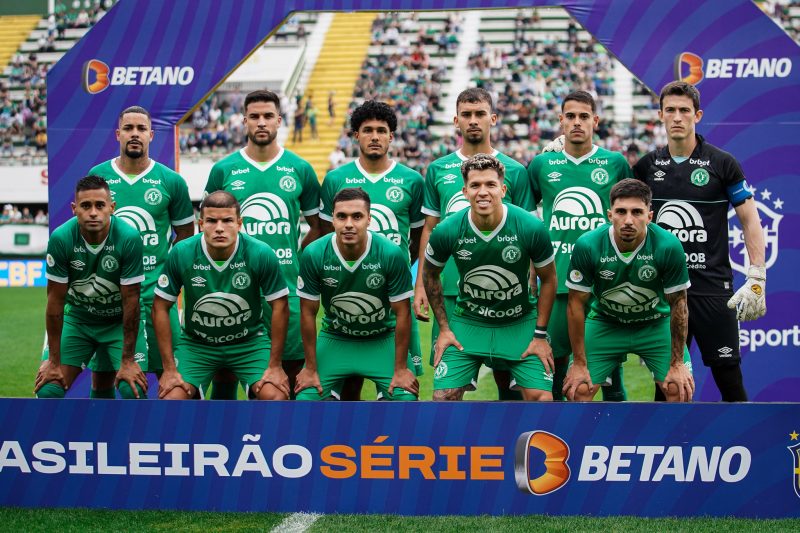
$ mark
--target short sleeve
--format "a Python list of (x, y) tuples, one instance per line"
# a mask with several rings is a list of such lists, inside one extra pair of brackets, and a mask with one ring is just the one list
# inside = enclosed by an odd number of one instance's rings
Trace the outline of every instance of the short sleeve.
[(554, 261), (554, 255), (552, 242), (548, 233), (543, 223), (533, 215), (529, 214), (530, 218), (525, 220), (525, 227), (530, 230), (524, 233), (529, 238), (526, 243), (528, 254), (533, 263), (536, 268), (544, 267)]
[(61, 232), (57, 232), (48, 240), (46, 260), (46, 279), (59, 283), (68, 283), (69, 279), (69, 259), (66, 246), (63, 240), (60, 236)]
[(433, 264), (440, 267), (444, 266), (446, 262), (450, 257), (452, 252), (450, 239), (447, 234), (447, 229), (450, 225), (442, 224), (438, 224), (431, 233), (428, 244), (425, 251), (425, 258)]
[(440, 200), (438, 192), (435, 185), (435, 168), (433, 165), (429, 165), (426, 174), (424, 184), (422, 212), (425, 215), (437, 217), (441, 218), (440, 205)]
[(536, 156), (529, 164), (527, 171), (529, 184), (534, 203), (538, 205), (542, 200), (542, 194), (539, 181), (539, 171), (541, 167), (541, 156)]
[(319, 193), (319, 206), (318, 204), (320, 218), (329, 222), (332, 221), (333, 198), (338, 190), (336, 183), (337, 180), (333, 172), (329, 172), (323, 180)]
[(320, 298), (320, 283), (319, 270), (316, 266), (315, 257), (312, 250), (318, 248), (315, 246), (308, 246), (303, 251), (300, 258), (300, 263), (299, 274), (297, 282), (297, 295), (303, 299), (318, 301)]
[(301, 212), (305, 216), (315, 215), (319, 213), (320, 201), (320, 185), (316, 174), (311, 165), (305, 165), (302, 170), (303, 174), (303, 185), (301, 195), (299, 200)]
[(511, 203), (529, 212), (534, 212), (536, 209), (536, 202), (532, 193), (528, 177), (524, 168), (521, 166), (514, 166), (511, 171), (513, 178), (511, 181)]
[(669, 294), (687, 289), (690, 285), (687, 265), (684, 251), (680, 241), (676, 238), (672, 238), (667, 247), (664, 252), (664, 265), (661, 267), (663, 280), (664, 293)]
[[(138, 233), (134, 233), (126, 239), (123, 247), (122, 262), (122, 271), (120, 277), (120, 285), (132, 285), (137, 283), (141, 283), (144, 279), (143, 260), (143, 246), (142, 241)], [(122, 223), (121, 220), (117, 223)]]
[(418, 178), (413, 181), (412, 188), (412, 201), (409, 208), (410, 228), (417, 228), (424, 225), (425, 215), (422, 211), (424, 199), (424, 190), (425, 186), (423, 178), (417, 174)]
[(204, 191), (204, 196), (223, 189), (224, 173), (219, 163), (212, 166)]
[(632, 177), (638, 180), (642, 181), (646, 181), (646, 171), (648, 163), (648, 155), (646, 155), (639, 159), (632, 169)]
[(629, 165), (625, 157), (619, 154), (615, 159), (617, 166), (617, 178), (619, 182), (624, 179), (633, 178), (635, 177), (633, 171)]
[(393, 246), (390, 258), (391, 263), (387, 272), (387, 282), (389, 294), (389, 302), (395, 302), (410, 299), (413, 294), (413, 289), (410, 270), (399, 248)]
[(591, 259), (591, 242), (587, 239), (581, 236), (577, 241), (574, 247), (569, 266), (567, 277), (565, 283), (568, 288), (584, 292), (591, 292), (593, 284), (594, 274), (594, 268)]
[(154, 294), (164, 299), (172, 302), (176, 302), (183, 284), (182, 280), (180, 262), (180, 252), (184, 248), (180, 246), (176, 246), (170, 251), (161, 273), (157, 280)]

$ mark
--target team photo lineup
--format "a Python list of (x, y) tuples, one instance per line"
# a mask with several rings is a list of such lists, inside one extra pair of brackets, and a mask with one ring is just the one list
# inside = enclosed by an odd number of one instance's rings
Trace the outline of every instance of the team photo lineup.
[[(276, 142), (281, 120), (281, 97), (267, 89), (250, 92), (243, 101), (247, 146), (217, 162), (211, 170), (200, 207), (198, 235), (186, 184), (179, 174), (149, 158), (148, 147), (154, 136), (149, 111), (136, 105), (120, 111), (118, 127), (119, 155), (91, 169), (76, 183), (72, 219), (54, 231), (47, 249), (47, 341), (34, 387), (38, 398), (61, 398), (84, 367), (92, 369), (92, 398), (146, 398), (146, 371), (159, 376), (159, 399), (235, 399), (239, 385), (254, 399), (358, 400), (364, 378), (373, 382), (378, 400), (417, 400), (424, 367), (433, 370), (433, 401), (459, 400), (474, 387), (482, 364), (493, 370), (500, 400), (589, 401), (601, 390), (604, 401), (626, 400), (620, 364), (637, 354), (653, 375), (655, 400), (691, 401), (695, 389), (687, 344), (696, 341), (724, 401), (746, 401), (738, 350), (724, 355), (719, 346), (738, 346), (738, 322), (765, 315), (764, 239), (753, 198), (736, 158), (706, 142), (694, 129), (703, 115), (698, 90), (684, 82), (673, 82), (661, 90), (659, 113), (669, 144), (645, 155), (632, 168), (624, 155), (592, 144), (599, 119), (594, 96), (578, 89), (560, 101), (561, 133), (527, 167), (491, 147), (490, 135), (498, 120), (490, 92), (476, 87), (459, 93), (453, 121), (463, 140), (460, 149), (429, 164), (425, 177), (388, 154), (399, 123), (391, 105), (370, 99), (354, 109), (349, 119), (359, 157), (329, 172), (320, 183), (311, 165)], [(745, 285), (735, 290), (728, 258), (727, 211), (730, 203), (741, 221), (750, 264)], [(688, 206), (701, 214), (708, 232), (696, 239), (660, 228), (655, 222)], [(430, 355), (421, 353), (418, 321), (434, 321)], [(130, 217), (153, 221), (157, 232), (139, 235)], [(375, 231), (378, 217), (394, 217), (398, 231)], [(301, 216), (310, 228), (300, 241)], [(272, 220), (282, 208), (290, 222)], [(177, 302), (183, 292), (183, 325)]]

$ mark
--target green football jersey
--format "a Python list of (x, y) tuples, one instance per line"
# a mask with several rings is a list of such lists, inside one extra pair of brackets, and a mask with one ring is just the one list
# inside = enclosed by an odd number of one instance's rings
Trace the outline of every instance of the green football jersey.
[(271, 301), (288, 294), (288, 289), (281, 272), (278, 258), (269, 246), (240, 232), (231, 258), (220, 265), (210, 257), (203, 233), (177, 243), (171, 251), (158, 280), (155, 295), (170, 301), (176, 301), (182, 287), (184, 294), (184, 334), (194, 339), (210, 344), (223, 344), (236, 343), (255, 336), (265, 334), (262, 316), (262, 298)]
[(370, 337), (382, 335), (394, 330), (396, 322), (395, 315), (391, 308), (391, 303), (409, 299), (413, 294), (411, 276), (405, 253), (397, 246), (380, 234), (369, 231), (366, 252), (351, 265), (343, 258), (336, 244), (335, 234), (330, 234), (308, 245), (302, 253), (297, 291), (299, 296), (311, 300), (320, 300), (325, 312), (322, 322), (322, 331), (350, 337)]
[(606, 224), (580, 237), (574, 247), (566, 283), (568, 288), (594, 294), (590, 306), (589, 317), (597, 317), (620, 323), (641, 323), (670, 317), (670, 307), (664, 295), (686, 289), (690, 286), (685, 257), (681, 243), (675, 235), (650, 222), (647, 226), (647, 235), (638, 248), (629, 254), (620, 253), (613, 237), (613, 226)]
[(371, 216), (370, 230), (382, 234), (408, 253), (409, 247), (410, 229), (424, 226), (424, 216), (421, 210), (424, 192), (424, 181), (421, 175), (412, 169), (393, 160), (389, 169), (377, 176), (371, 176), (356, 160), (327, 173), (322, 183), (320, 197), (320, 218), (327, 221), (332, 221), (333, 199), (336, 193), (346, 187), (361, 187), (369, 194), (371, 202), (370, 212)]
[(535, 157), (528, 167), (528, 175), (536, 203), (541, 202), (543, 209), (543, 219), (553, 242), (557, 273), (559, 282), (557, 293), (567, 293), (566, 281), (571, 253), (575, 243), (581, 235), (606, 223), (608, 210), (610, 206), (609, 197), (611, 187), (622, 179), (633, 177), (630, 167), (622, 154), (594, 146), (592, 151), (581, 158), (576, 159), (565, 152), (546, 152)]
[(319, 211), (319, 182), (311, 165), (292, 152), (281, 148), (277, 156), (264, 167), (251, 159), (242, 149), (215, 163), (211, 170), (205, 192), (209, 194), (218, 190), (224, 190), (233, 194), (240, 203), (244, 232), (269, 245), (277, 255), (290, 291), (290, 295), (294, 295), (297, 276), (300, 229), (300, 215), (316, 215)]
[(141, 295), (143, 302), (150, 303), (153, 298), (153, 290), (171, 245), (172, 227), (194, 222), (194, 212), (189, 196), (187, 184), (181, 176), (167, 167), (153, 160), (145, 171), (131, 179), (119, 169), (113, 158), (92, 168), (88, 174), (102, 176), (107, 182), (116, 205), (114, 215), (139, 230), (144, 248), (143, 260), (145, 279), (142, 285)]
[(122, 305), (121, 286), (142, 283), (144, 279), (142, 260), (142, 241), (137, 230), (111, 215), (109, 235), (101, 245), (95, 247), (88, 245), (80, 233), (77, 218), (73, 217), (54, 231), (48, 242), (46, 260), (46, 278), (51, 281), (68, 284), (65, 313), (87, 322), (106, 322), (110, 319), (122, 320)]
[(460, 278), (458, 283), (459, 289), (454, 315), (477, 320), (499, 322), (513, 322), (536, 310), (536, 300), (529, 288), (530, 261), (538, 268), (548, 265), (553, 261), (552, 245), (545, 227), (536, 216), (516, 206), (503, 204), (504, 212), (502, 221), (492, 233), (485, 235), (475, 225), (471, 216), (471, 209), (466, 209), (449, 217), (434, 228), (425, 252), (427, 261), (442, 267), (450, 257), (454, 258)]
[[(423, 205), (422, 210), (423, 214), (443, 219), (470, 206), (462, 191), (464, 184), (460, 168), (467, 159), (459, 150), (433, 161), (429, 166), (426, 173)], [(506, 155), (494, 150), (492, 154), (506, 167), (505, 183), (507, 191), (504, 201), (532, 212), (536, 206), (531, 192), (524, 166)], [(442, 272), (443, 294), (447, 296), (456, 296), (458, 292), (458, 277), (450, 262)]]

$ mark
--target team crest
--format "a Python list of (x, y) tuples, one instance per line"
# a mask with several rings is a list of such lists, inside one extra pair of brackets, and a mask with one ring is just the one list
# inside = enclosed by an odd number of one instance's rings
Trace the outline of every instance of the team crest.
[[(774, 265), (778, 257), (779, 247), (779, 225), (784, 215), (774, 211), (765, 203), (756, 200), (756, 205), (760, 216), (765, 242), (766, 266), (767, 270)], [(746, 275), (749, 264), (749, 258), (744, 243), (743, 233), (740, 222), (736, 214), (735, 209), (731, 208), (728, 212), (728, 231), (730, 262), (733, 270)], [(783, 201), (779, 198), (771, 202), (776, 209), (782, 209)], [(769, 199), (771, 194), (766, 190), (761, 193), (762, 199)]]
[(237, 289), (245, 289), (249, 286), (251, 281), (249, 275), (245, 272), (237, 272), (232, 279), (232, 286)]
[(609, 176), (608, 172), (604, 169), (600, 168), (595, 168), (591, 173), (591, 180), (596, 184), (601, 185), (606, 185), (609, 181)]
[(507, 263), (513, 263), (518, 262), (522, 255), (521, 250), (517, 246), (513, 245), (509, 245), (503, 249), (501, 257)]
[(696, 186), (705, 186), (709, 181), (709, 176), (708, 171), (702, 168), (699, 168), (694, 170), (691, 174), (690, 179), (691, 183)]
[(402, 201), (404, 197), (404, 192), (400, 187), (394, 186), (388, 189), (386, 193), (386, 197), (388, 200), (396, 203)]
[(280, 178), (279, 185), (282, 190), (286, 192), (291, 192), (295, 191), (297, 187), (296, 180), (291, 176), (287, 175)]
[(385, 282), (385, 277), (381, 274), (377, 273), (373, 273), (367, 277), (366, 282), (367, 287), (374, 290), (380, 288)]
[(162, 200), (162, 194), (159, 190), (155, 188), (151, 188), (146, 191), (144, 195), (144, 199), (147, 204), (153, 206), (159, 205)]
[[(800, 443), (799, 443), (786, 447), (792, 455), (792, 485), (795, 493), (800, 499)], [(798, 435), (792, 433), (795, 437)]]
[(643, 265), (638, 271), (638, 276), (640, 280), (645, 281), (649, 281), (654, 280), (657, 274), (657, 271), (654, 266), (648, 265)]
[(435, 369), (434, 378), (438, 378), (440, 379), (446, 376), (448, 372), (448, 367), (446, 363), (442, 361), (439, 364)]
[(101, 267), (107, 272), (112, 272), (116, 271), (119, 267), (119, 263), (115, 257), (108, 255), (101, 259)]

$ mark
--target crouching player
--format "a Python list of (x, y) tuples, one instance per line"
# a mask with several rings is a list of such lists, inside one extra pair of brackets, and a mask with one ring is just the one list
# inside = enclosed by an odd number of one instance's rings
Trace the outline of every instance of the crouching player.
[[(242, 222), (239, 203), (229, 192), (217, 191), (205, 198), (201, 207), (200, 225), (202, 233), (176, 244), (170, 253), (156, 287), (153, 308), (153, 322), (161, 353), (164, 371), (159, 381), (159, 399), (185, 399), (203, 397), (215, 373), (222, 368), (230, 369), (241, 383), (246, 384), (251, 398), (266, 400), (286, 400), (289, 392), (288, 378), (281, 365), (288, 316), (287, 285), (281, 274), (278, 259), (269, 246), (241, 232)], [(177, 344), (173, 348), (169, 312), (182, 287), (184, 291), (185, 310), (183, 331)], [(272, 344), (270, 348), (262, 318), (262, 298), (272, 307)]]
[(48, 346), (35, 382), (35, 392), (39, 398), (62, 398), (95, 352), (102, 363), (116, 371), (115, 383), (123, 398), (143, 398), (147, 388), (146, 378), (134, 356), (138, 351), (143, 359), (147, 349), (143, 337), (136, 343), (140, 328), (139, 301), (141, 283), (144, 279), (142, 259), (142, 242), (137, 230), (112, 215), (115, 206), (107, 182), (99, 176), (88, 176), (77, 182), (72, 210), (75, 216), (54, 231), (48, 243), (46, 276), (48, 280), (46, 322)]
[[(296, 389), (298, 400), (326, 400), (339, 397), (347, 377), (358, 376), (375, 382), (378, 400), (416, 400), (419, 389), (418, 381), (408, 366), (408, 350), (410, 334), (410, 301), (413, 291), (407, 253), (382, 235), (368, 231), (371, 220), (369, 195), (360, 188), (344, 188), (335, 195), (332, 202), (332, 222), (334, 233), (317, 240), (306, 247), (301, 257), (297, 293), (301, 300), (301, 329), (306, 360), (305, 366), (298, 375)], [(317, 338), (316, 319), (321, 302), (325, 309), (321, 332)]]
[[(552, 244), (543, 223), (530, 212), (502, 202), (506, 192), (504, 165), (493, 156), (478, 153), (463, 163), (460, 170), (464, 181), (463, 193), (471, 206), (451, 215), (433, 229), (425, 253), (426, 263), (423, 271), (425, 290), (440, 329), (434, 352), (434, 400), (462, 400), (465, 390), (473, 390), (481, 363), (505, 362), (511, 373), (511, 387), (521, 391), (524, 401), (552, 401), (553, 354), (546, 337), (547, 324), (555, 297), (557, 284)], [(445, 309), (440, 274), (450, 256), (454, 258), (460, 278), (455, 310), (449, 320)], [(528, 284), (531, 261), (541, 282), (538, 301), (532, 294)]]
[[(630, 178), (619, 181), (611, 190), (608, 217), (611, 223), (603, 225), (580, 237), (575, 244), (566, 283), (570, 290), (568, 297), (568, 327), (574, 360), (564, 381), (563, 392), (569, 400), (590, 401), (610, 373), (631, 353), (639, 355), (645, 362), (669, 401), (691, 402), (694, 388), (686, 342), (688, 322), (687, 289), (690, 285), (683, 247), (676, 236), (652, 223), (651, 192), (646, 184)], [(586, 305), (592, 295), (589, 313), (584, 312)]]

